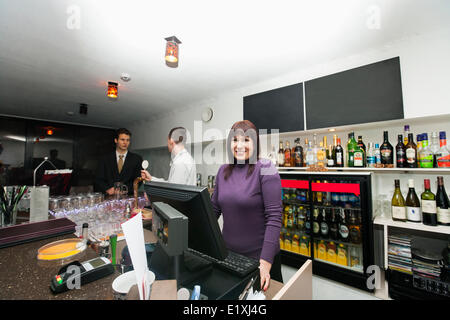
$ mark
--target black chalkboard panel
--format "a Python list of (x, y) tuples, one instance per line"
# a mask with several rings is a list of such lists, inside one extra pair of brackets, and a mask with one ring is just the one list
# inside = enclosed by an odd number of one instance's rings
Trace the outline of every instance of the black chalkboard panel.
[(404, 119), (400, 65), (400, 59), (398, 57), (390, 59), (308, 81), (305, 84), (306, 125), (307, 129), (312, 129), (389, 120)]
[(297, 131), (304, 130), (304, 118), (303, 95), (303, 83), (292, 85), (264, 92), (244, 97), (244, 120), (248, 120), (254, 123), (259, 130), (266, 128), (269, 134), (272, 129), (277, 129), (281, 132)]

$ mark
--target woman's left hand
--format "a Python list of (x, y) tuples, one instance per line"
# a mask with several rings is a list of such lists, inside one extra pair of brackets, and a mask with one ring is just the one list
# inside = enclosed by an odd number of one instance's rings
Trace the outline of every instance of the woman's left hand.
[(270, 281), (270, 272), (272, 264), (262, 259), (260, 259), (260, 264), (259, 268), (260, 272), (261, 288), (262, 290), (266, 291), (268, 288)]

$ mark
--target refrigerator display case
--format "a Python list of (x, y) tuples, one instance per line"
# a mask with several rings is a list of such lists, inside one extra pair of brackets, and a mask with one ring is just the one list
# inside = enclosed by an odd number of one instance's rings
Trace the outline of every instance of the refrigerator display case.
[(280, 243), (282, 263), (298, 268), (308, 259), (313, 260), (313, 273), (361, 289), (372, 292), (366, 285), (368, 276), (365, 272), (369, 266), (374, 264), (371, 194), (371, 173), (317, 172), (286, 172), (280, 171), (283, 204), (282, 227), (280, 235)]

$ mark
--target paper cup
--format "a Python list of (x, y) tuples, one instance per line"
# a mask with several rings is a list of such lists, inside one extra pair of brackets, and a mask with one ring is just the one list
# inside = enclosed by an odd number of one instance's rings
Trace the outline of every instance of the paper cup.
[[(119, 276), (113, 281), (112, 286), (114, 294), (114, 300), (126, 300), (128, 292), (132, 286), (136, 284), (135, 270), (133, 270), (123, 274)], [(155, 275), (152, 271), (148, 270), (148, 279), (149, 291), (147, 295), (147, 299), (149, 299), (151, 291), (152, 284), (155, 279)]]

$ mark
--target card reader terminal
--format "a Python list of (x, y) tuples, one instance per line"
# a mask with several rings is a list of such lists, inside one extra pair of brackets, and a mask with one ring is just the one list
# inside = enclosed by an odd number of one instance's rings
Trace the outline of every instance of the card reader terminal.
[(55, 294), (61, 293), (73, 289), (79, 289), (83, 285), (97, 280), (114, 273), (114, 268), (110, 260), (104, 257), (99, 257), (80, 263), (79, 261), (75, 261), (67, 265), (60, 269), (57, 275), (52, 278), (50, 287), (51, 291)]

